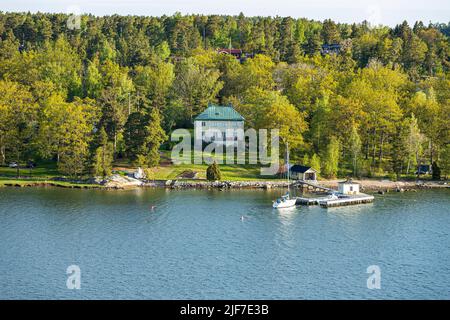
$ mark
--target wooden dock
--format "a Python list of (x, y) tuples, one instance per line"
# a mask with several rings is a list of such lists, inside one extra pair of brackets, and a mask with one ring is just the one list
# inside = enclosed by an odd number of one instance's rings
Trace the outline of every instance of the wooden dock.
[(320, 206), (325, 208), (342, 206), (369, 203), (373, 202), (375, 196), (359, 193), (361, 194), (354, 195), (342, 196), (338, 199), (334, 199), (318, 201)]
[(308, 205), (306, 206), (314, 205), (318, 205), (320, 200), (321, 201), (322, 201), (326, 199), (327, 197), (308, 198), (306, 198), (308, 197), (296, 197), (297, 201), (296, 204), (303, 205)]
[(296, 180), (295, 180), (293, 183), (294, 186), (308, 187), (308, 188), (319, 191), (332, 192), (336, 192), (336, 190), (326, 187), (322, 186), (317, 183), (317, 181)]
[(327, 196), (323, 197), (310, 198), (304, 197), (297, 197), (296, 205), (304, 205), (308, 206), (315, 205), (319, 205), (324, 208), (342, 206), (369, 203), (373, 202), (375, 196), (360, 193), (356, 195), (339, 195), (339, 199), (331, 199)]
[(319, 185), (316, 181), (297, 180), (293, 184), (296, 186), (306, 187), (315, 191), (323, 191), (337, 195), (339, 199), (331, 198), (328, 196), (316, 197), (312, 198), (304, 197), (296, 197), (296, 204), (303, 205), (319, 205), (324, 208), (341, 206), (362, 204), (366, 203), (370, 203), (374, 201), (374, 196), (362, 193), (354, 194), (350, 195), (344, 194), (337, 194), (338, 191), (336, 190)]

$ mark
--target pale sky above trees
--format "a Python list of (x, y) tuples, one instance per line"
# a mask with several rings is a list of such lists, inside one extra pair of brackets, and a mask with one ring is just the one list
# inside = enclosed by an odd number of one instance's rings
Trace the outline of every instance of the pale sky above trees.
[(370, 0), (366, 1), (342, 0), (237, 0), (216, 1), (208, 0), (70, 0), (24, 0), (6, 1), (2, 0), (1, 11), (13, 11), (91, 13), (97, 15), (119, 14), (124, 15), (130, 14), (159, 16), (165, 14), (171, 16), (174, 12), (204, 14), (229, 14), (234, 15), (242, 12), (246, 15), (251, 16), (259, 15), (264, 16), (281, 16), (304, 17), (319, 20), (330, 18), (339, 22), (359, 22), (366, 20), (376, 25), (381, 24), (393, 26), (405, 20), (412, 24), (417, 20), (421, 20), (426, 24), (431, 21), (445, 23), (449, 22), (450, 12), (450, 2), (446, 0)]

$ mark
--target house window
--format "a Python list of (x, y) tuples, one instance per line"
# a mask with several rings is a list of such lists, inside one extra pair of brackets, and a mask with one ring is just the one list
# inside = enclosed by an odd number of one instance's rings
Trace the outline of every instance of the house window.
[(206, 126), (206, 122), (202, 121), (204, 122), (201, 123), (202, 127)]
[(351, 192), (353, 192), (353, 186), (351, 186), (349, 187)]

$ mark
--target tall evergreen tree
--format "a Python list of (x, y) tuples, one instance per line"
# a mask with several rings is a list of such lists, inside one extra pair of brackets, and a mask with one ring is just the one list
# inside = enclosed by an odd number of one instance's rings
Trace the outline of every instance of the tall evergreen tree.
[(104, 128), (102, 126), (98, 133), (98, 141), (99, 145), (95, 152), (93, 167), (93, 172), (95, 176), (100, 176), (104, 178), (110, 175), (112, 171), (113, 153), (113, 148), (112, 143), (109, 142), (107, 134)]
[(144, 140), (144, 144), (141, 150), (143, 155), (146, 157), (148, 166), (155, 166), (159, 164), (160, 158), (159, 149), (161, 145), (167, 138), (167, 136), (162, 127), (161, 124), (162, 119), (159, 110), (155, 108), (153, 108), (148, 116), (148, 121), (145, 127), (146, 134)]

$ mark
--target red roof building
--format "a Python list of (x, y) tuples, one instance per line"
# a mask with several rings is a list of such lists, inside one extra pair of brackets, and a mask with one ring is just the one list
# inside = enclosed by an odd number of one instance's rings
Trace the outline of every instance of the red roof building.
[(242, 59), (241, 58), (243, 54), (243, 53), (241, 49), (236, 49), (222, 48), (217, 50), (218, 53), (226, 54), (230, 54), (234, 56), (238, 59)]

